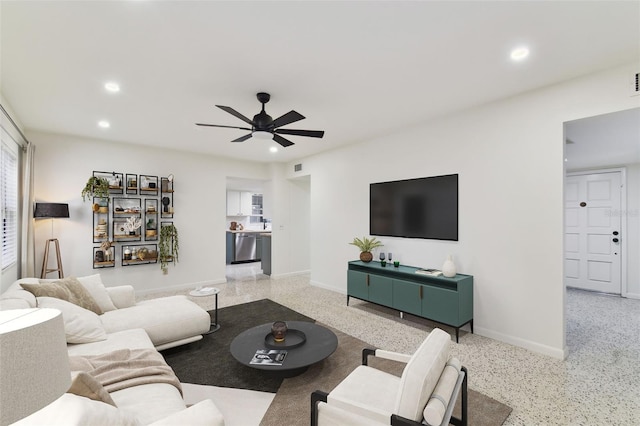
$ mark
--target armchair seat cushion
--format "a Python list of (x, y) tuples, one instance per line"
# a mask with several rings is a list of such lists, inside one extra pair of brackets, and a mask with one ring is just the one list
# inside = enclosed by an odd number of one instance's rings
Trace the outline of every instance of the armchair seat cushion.
[(348, 412), (364, 416), (374, 421), (388, 424), (390, 417), (394, 412), (400, 381), (399, 377), (368, 366), (360, 365), (330, 392), (327, 400), (329, 404), (343, 409)]

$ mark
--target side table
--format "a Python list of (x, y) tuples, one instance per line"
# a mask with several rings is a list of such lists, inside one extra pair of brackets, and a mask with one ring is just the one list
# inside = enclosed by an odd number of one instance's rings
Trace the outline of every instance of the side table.
[(205, 335), (213, 333), (220, 329), (220, 325), (218, 322), (218, 294), (220, 293), (220, 289), (213, 287), (205, 287), (196, 289), (189, 292), (189, 295), (195, 297), (203, 297), (215, 295), (214, 321), (211, 323), (211, 327), (208, 332), (204, 333)]

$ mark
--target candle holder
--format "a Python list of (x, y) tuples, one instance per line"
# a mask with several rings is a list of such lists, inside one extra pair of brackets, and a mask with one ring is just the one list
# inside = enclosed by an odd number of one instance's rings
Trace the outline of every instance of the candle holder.
[(286, 336), (287, 330), (288, 329), (286, 323), (283, 321), (277, 321), (273, 323), (272, 328), (272, 334), (275, 342), (284, 342)]

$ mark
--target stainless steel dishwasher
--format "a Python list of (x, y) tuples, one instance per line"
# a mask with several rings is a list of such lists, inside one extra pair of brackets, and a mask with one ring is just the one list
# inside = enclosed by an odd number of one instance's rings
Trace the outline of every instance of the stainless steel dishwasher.
[(235, 262), (250, 261), (257, 259), (257, 254), (256, 250), (257, 244), (256, 233), (237, 233), (235, 236)]

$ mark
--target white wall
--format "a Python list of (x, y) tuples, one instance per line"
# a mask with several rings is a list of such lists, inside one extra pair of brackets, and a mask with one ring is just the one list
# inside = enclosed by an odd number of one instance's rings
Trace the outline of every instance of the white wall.
[(355, 236), (368, 235), (368, 191), (370, 182), (458, 173), (460, 210), (459, 242), (391, 238), (382, 238), (385, 251), (392, 251), (401, 263), (423, 267), (441, 267), (447, 255), (453, 254), (459, 272), (474, 275), (475, 331), (480, 334), (560, 358), (565, 357), (563, 262), (563, 199), (564, 161), (563, 122), (570, 120), (635, 107), (640, 104), (640, 97), (630, 97), (628, 82), (633, 66), (626, 66), (469, 110), (410, 129), (357, 145), (307, 158), (302, 161), (304, 173), (312, 176), (311, 207), (312, 284), (346, 293), (347, 262), (357, 258), (357, 248), (347, 245)]
[(627, 243), (627, 292), (626, 296), (640, 299), (640, 201), (640, 164), (626, 165), (627, 177), (627, 207), (624, 213), (627, 221), (627, 235), (625, 236)]
[[(68, 136), (29, 132), (27, 137), (37, 145), (35, 187), (36, 201), (69, 203), (70, 218), (55, 220), (55, 235), (60, 241), (65, 276), (78, 276), (100, 272), (106, 285), (133, 284), (139, 293), (162, 289), (186, 287), (225, 282), (226, 182), (226, 177), (230, 175), (264, 180), (269, 177), (267, 167), (254, 163), (242, 162), (202, 155)], [(162, 275), (159, 264), (97, 269), (92, 269), (92, 222), (91, 206), (89, 202), (83, 203), (80, 193), (93, 170), (166, 176), (170, 173), (175, 174), (174, 223), (179, 230), (180, 250), (179, 262), (175, 267), (170, 264), (168, 275)], [(40, 273), (45, 240), (51, 237), (51, 221), (36, 221), (36, 270)], [(57, 274), (50, 274), (48, 278), (55, 278)]]
[(265, 196), (269, 197), (268, 211), (272, 221), (272, 277), (276, 278), (287, 275), (303, 273), (310, 271), (310, 203), (309, 178), (286, 179), (285, 164), (271, 164), (270, 168), (272, 180), (265, 186)]

